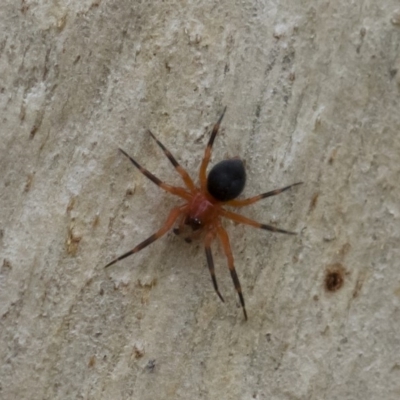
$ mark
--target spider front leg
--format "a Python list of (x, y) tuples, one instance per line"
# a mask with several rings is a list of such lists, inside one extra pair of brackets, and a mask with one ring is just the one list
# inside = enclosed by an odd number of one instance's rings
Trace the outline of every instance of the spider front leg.
[(228, 235), (225, 229), (220, 225), (217, 228), (217, 233), (221, 242), (223, 249), (228, 261), (228, 265), (235, 288), (238, 294), (243, 311), (245, 320), (247, 321), (247, 314), (245, 306), (244, 298), (242, 292), (241, 285), (234, 266), (234, 262), (230, 244)]
[(216, 278), (215, 273), (214, 263), (211, 250), (211, 243), (214, 239), (215, 237), (215, 233), (214, 229), (212, 229), (206, 234), (204, 243), (207, 261), (208, 266), (209, 270), (212, 280), (215, 291), (223, 303), (224, 299), (219, 291)]
[(163, 226), (155, 233), (131, 250), (115, 259), (106, 265), (105, 268), (107, 268), (119, 261), (133, 254), (138, 252), (146, 247), (158, 239), (171, 229), (178, 217), (187, 211), (187, 205), (184, 205), (180, 207), (173, 208)]

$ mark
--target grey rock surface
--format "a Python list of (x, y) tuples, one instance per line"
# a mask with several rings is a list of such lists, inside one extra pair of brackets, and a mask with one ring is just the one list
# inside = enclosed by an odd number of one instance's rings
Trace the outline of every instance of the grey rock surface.
[[(398, 0), (349, 2), (305, 1), (180, 2), (176, 1), (2, 1), (0, 7), (0, 399), (377, 399), (392, 400), (400, 398), (400, 6)], [(171, 208), (182, 201), (158, 189), (116, 150), (121, 147), (157, 176), (171, 184), (181, 184), (179, 176), (145, 130), (150, 128), (191, 174), (196, 178), (209, 132), (225, 105), (228, 109), (214, 147), (212, 162), (239, 155), (246, 163), (248, 179), (243, 198), (303, 180), (305, 184), (239, 211), (250, 218), (299, 232), (295, 238), (226, 222), (250, 320), (245, 323), (220, 245), (213, 246), (217, 278), (226, 302), (222, 303), (213, 291), (201, 240), (189, 245), (171, 232), (146, 249), (105, 270), (104, 265), (149, 236), (161, 227)]]

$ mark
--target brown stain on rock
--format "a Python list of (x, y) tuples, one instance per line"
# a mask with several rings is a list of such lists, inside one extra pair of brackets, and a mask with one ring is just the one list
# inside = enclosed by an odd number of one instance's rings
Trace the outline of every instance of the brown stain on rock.
[(328, 292), (335, 292), (339, 290), (343, 287), (345, 281), (345, 277), (347, 274), (346, 270), (343, 265), (339, 263), (335, 263), (328, 266), (325, 273), (324, 284), (325, 290)]
[(310, 203), (308, 212), (311, 213), (316, 208), (318, 201), (319, 196), (319, 192), (315, 192), (312, 197)]

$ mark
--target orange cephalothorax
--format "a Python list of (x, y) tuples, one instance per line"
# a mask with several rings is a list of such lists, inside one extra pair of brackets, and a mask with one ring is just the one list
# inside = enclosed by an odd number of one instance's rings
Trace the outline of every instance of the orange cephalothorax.
[(215, 203), (211, 202), (209, 197), (202, 192), (198, 191), (192, 198), (188, 205), (189, 207), (187, 213), (186, 224), (190, 226), (193, 230), (197, 230), (203, 228), (216, 218), (218, 215), (218, 207)]

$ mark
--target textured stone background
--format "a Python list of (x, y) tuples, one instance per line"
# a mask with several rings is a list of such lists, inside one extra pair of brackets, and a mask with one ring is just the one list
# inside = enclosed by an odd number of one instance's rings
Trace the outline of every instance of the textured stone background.
[[(398, 399), (400, 395), (400, 205), (400, 6), (398, 0), (330, 1), (128, 1), (81, 0), (59, 1), (2, 0), (0, 7), (0, 100), (1, 114), (0, 169), (0, 399)], [(164, 193), (134, 169), (116, 149), (121, 146), (155, 174), (171, 183), (180, 183), (179, 176), (144, 131), (150, 127), (192, 175), (196, 176), (209, 130), (226, 104), (228, 108), (220, 136), (216, 139), (213, 161), (240, 154), (247, 164), (248, 182), (244, 195), (252, 195), (301, 180), (306, 184), (243, 210), (244, 215), (300, 232), (295, 238), (227, 223), (250, 318), (245, 324), (220, 247), (214, 247), (217, 276), (227, 303), (221, 303), (213, 291), (201, 242), (189, 245), (171, 233), (140, 253), (105, 271), (104, 264), (155, 232), (178, 199)]]

